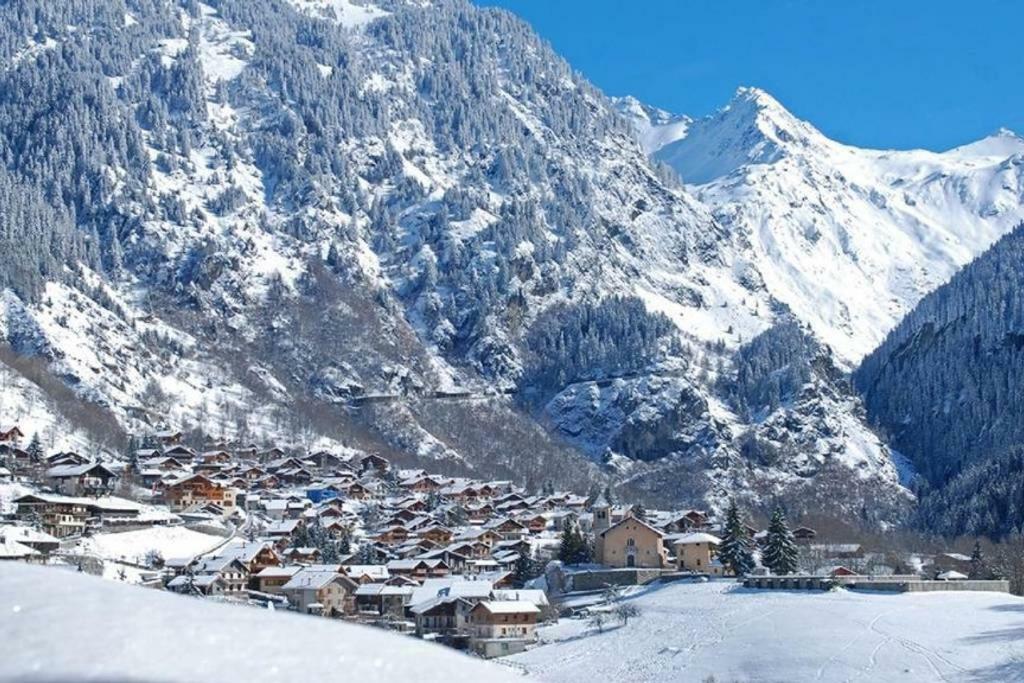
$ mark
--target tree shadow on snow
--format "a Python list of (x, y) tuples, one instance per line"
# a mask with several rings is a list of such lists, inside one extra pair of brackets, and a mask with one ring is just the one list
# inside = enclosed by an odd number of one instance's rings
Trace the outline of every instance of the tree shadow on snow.
[(969, 680), (986, 681), (990, 681), (993, 683), (1004, 683), (1010, 681), (1019, 681), (1024, 680), (1024, 662), (1018, 661), (1006, 662), (979, 669), (974, 669), (969, 672)]

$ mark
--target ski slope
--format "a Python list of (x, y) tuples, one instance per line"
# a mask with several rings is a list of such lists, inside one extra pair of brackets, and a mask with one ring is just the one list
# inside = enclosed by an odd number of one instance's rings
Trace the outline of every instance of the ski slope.
[(358, 627), (326, 619), (209, 602), (112, 582), (66, 570), (9, 562), (0, 564), (0, 637), (4, 654), (0, 659), (0, 680), (149, 681), (174, 682), (237, 681), (277, 683), (294, 680), (341, 680), (371, 683), (382, 681), (502, 681), (518, 679), (499, 666), (489, 665), (443, 647), (365, 627)]
[(1003, 594), (957, 592), (905, 594), (747, 590), (730, 581), (695, 584), (675, 584), (647, 591), (632, 599), (643, 613), (622, 627), (597, 633), (582, 620), (567, 620), (541, 630), (541, 638), (552, 642), (506, 660), (542, 680), (558, 683), (606, 681), (702, 681), (713, 675), (717, 681), (787, 682), (812, 681), (896, 681), (907, 682), (1024, 680), (1024, 599)]

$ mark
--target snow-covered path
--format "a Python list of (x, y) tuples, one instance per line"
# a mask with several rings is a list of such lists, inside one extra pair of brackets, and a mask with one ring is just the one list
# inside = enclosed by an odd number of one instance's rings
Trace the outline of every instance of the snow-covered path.
[(728, 581), (703, 584), (674, 584), (634, 598), (643, 615), (623, 627), (596, 634), (584, 621), (566, 620), (542, 631), (541, 637), (551, 643), (508, 659), (544, 681), (702, 681), (711, 676), (721, 681), (1019, 681), (1024, 680), (1024, 600), (1003, 594), (958, 592), (903, 594), (836, 592), (832, 593), (746, 590)]

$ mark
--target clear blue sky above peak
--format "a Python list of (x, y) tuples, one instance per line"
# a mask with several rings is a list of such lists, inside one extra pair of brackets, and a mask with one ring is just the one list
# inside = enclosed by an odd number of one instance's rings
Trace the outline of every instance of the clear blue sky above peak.
[(529, 22), (568, 62), (609, 95), (629, 95), (673, 112), (702, 117), (727, 103), (739, 85), (763, 87), (800, 118), (806, 119), (834, 139), (864, 147), (945, 149), (989, 135), (1004, 126), (1024, 135), (1024, 4), (1015, 0), (649, 0), (632, 3), (620, 0), (477, 0), (479, 4), (505, 7)]

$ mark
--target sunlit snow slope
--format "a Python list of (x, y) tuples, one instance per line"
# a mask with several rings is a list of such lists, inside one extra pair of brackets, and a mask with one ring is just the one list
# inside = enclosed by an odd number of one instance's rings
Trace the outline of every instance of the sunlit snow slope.
[(0, 569), (0, 639), (4, 644), (4, 655), (0, 660), (0, 680), (43, 680), (224, 681), (347, 680), (371, 682), (390, 681), (513, 680), (500, 666), (490, 666), (443, 647), (365, 627), (360, 627), (329, 620), (243, 607), (216, 604), (122, 584), (55, 568), (6, 563)]
[[(983, 140), (944, 152), (866, 150), (835, 142), (794, 116), (768, 94), (755, 88), (741, 88), (727, 106), (713, 116), (690, 122), (683, 137), (658, 149), (654, 155), (674, 168), (723, 225), (738, 231), (749, 240), (768, 293), (785, 303), (835, 350), (842, 364), (853, 364), (875, 347), (910, 307), (1024, 218), (1024, 139), (1004, 129)], [(647, 130), (644, 141), (657, 137)]]

